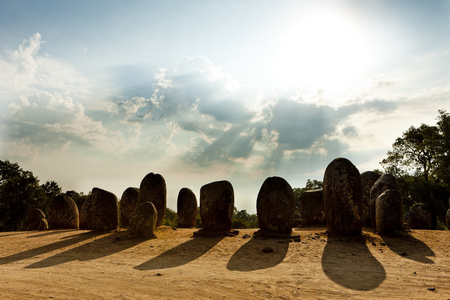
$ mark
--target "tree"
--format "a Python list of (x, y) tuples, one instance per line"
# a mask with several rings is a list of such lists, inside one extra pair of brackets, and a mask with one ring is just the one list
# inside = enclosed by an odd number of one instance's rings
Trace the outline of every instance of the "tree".
[(244, 210), (238, 211), (236, 207), (234, 207), (234, 211), (233, 215), (232, 226), (235, 229), (254, 228), (258, 228), (259, 226), (258, 219), (256, 214), (248, 214), (246, 210)]
[(44, 191), (41, 187), (37, 178), (29, 171), (22, 170), (17, 163), (12, 163), (7, 160), (3, 161), (0, 160), (0, 231), (15, 230), (23, 230), (25, 227), (25, 219), (29, 211), (34, 208), (44, 209), (47, 201), (47, 198)]
[(53, 181), (46, 181), (45, 184), (41, 185), (41, 187), (49, 200), (56, 196), (62, 193), (60, 192), (62, 191), (57, 182)]
[(177, 213), (173, 210), (169, 208), (166, 208), (166, 211), (163, 222), (163, 225), (170, 226), (174, 228), (177, 226), (178, 216), (177, 218)]
[(79, 193), (73, 190), (69, 190), (71, 191), (66, 191), (64, 194), (72, 198), (75, 202), (79, 211), (81, 211), (81, 208), (84, 202), (85, 201), (86, 201), (89, 196), (90, 195), (86, 195), (82, 192)]

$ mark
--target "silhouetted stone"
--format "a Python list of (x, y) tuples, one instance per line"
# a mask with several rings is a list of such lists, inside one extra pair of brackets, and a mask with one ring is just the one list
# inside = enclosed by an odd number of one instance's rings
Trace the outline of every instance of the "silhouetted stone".
[(385, 174), (380, 176), (377, 180), (373, 185), (370, 192), (370, 199), (369, 203), (370, 209), (371, 221), (373, 230), (375, 231), (377, 230), (376, 221), (376, 200), (385, 190), (392, 189), (399, 190), (397, 180), (393, 175), (389, 174)]
[(295, 205), (295, 197), (292, 188), (286, 180), (280, 177), (269, 177), (264, 182), (261, 187), (257, 197), (257, 213), (260, 230), (262, 235), (269, 234), (290, 234), (292, 230)]
[(120, 202), (119, 201), (120, 207), (120, 221), (122, 227), (127, 228), (129, 225), (130, 220), (134, 210), (136, 208), (138, 200), (139, 190), (138, 188), (128, 187), (123, 193)]
[(325, 171), (323, 183), (324, 186), (323, 191), (324, 205), (327, 221), (328, 234), (332, 235), (360, 235), (362, 230), (361, 221), (361, 178), (358, 170), (348, 159), (342, 158), (337, 158), (328, 165)]
[(38, 230), (41, 231), (47, 230), (49, 229), (48, 222), (46, 219), (41, 219), (39, 223)]
[(408, 224), (411, 229), (431, 229), (431, 217), (432, 219), (431, 213), (428, 206), (426, 204), (422, 203), (416, 203), (411, 208), (410, 207)]
[(145, 202), (137, 205), (131, 217), (128, 230), (130, 234), (136, 236), (149, 239), (155, 237), (154, 232), (155, 227), (156, 229), (157, 215), (157, 211), (153, 203), (149, 202)]
[(66, 195), (59, 195), (49, 200), (46, 208), (47, 214), (47, 218), (49, 225), (50, 229), (79, 229), (79, 212), (76, 204), (74, 200), (70, 197)]
[(110, 231), (118, 228), (119, 218), (118, 198), (112, 193), (95, 187), (88, 199), (84, 202), (81, 210), (80, 225), (81, 229), (93, 229), (103, 231)]
[(447, 227), (449, 230), (450, 228), (450, 207), (447, 211), (446, 215)]
[(302, 193), (299, 198), (299, 206), (300, 222), (300, 226), (319, 225), (326, 224), (326, 216), (324, 208), (323, 195), (323, 189), (316, 189), (314, 190), (308, 190)]
[(195, 194), (190, 189), (186, 188), (182, 188), (179, 192), (177, 200), (177, 210), (178, 222), (177, 227), (182, 228), (190, 228), (195, 227), (197, 212), (197, 200)]
[(43, 229), (45, 228), (40, 229), (42, 220), (46, 220), (46, 217), (43, 211), (37, 208), (35, 208), (28, 213), (27, 220), (27, 229), (28, 231), (39, 230), (43, 230), (48, 229), (48, 225), (47, 224), (47, 228)]
[(399, 190), (393, 189), (389, 189), (385, 191), (377, 198), (375, 206), (376, 208), (376, 223), (377, 227), (376, 231), (381, 234), (390, 233), (403, 228), (403, 206), (401, 194)]
[(221, 232), (230, 231), (232, 224), (232, 219), (234, 207), (234, 191), (230, 182), (224, 180), (210, 183), (201, 187), (200, 192), (200, 214), (204, 232)]
[(154, 205), (158, 213), (158, 217), (156, 225), (157, 227), (162, 225), (164, 218), (167, 206), (166, 201), (166, 184), (164, 178), (160, 174), (148, 173), (141, 182), (139, 191), (138, 200), (138, 204), (146, 202), (152, 202)]
[(362, 196), (362, 226), (371, 226), (370, 201), (370, 195), (371, 189), (374, 184), (379, 178), (381, 175), (375, 172), (371, 171), (366, 171), (361, 174)]

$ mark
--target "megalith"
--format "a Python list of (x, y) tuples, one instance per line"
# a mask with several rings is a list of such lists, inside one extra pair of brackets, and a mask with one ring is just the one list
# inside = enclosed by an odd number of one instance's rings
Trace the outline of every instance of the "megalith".
[(196, 222), (197, 210), (197, 200), (195, 194), (188, 188), (182, 188), (179, 192), (177, 200), (177, 210), (178, 222), (177, 227), (182, 228), (190, 228), (195, 227)]
[(159, 174), (150, 173), (145, 176), (141, 182), (139, 190), (138, 199), (138, 204), (146, 202), (152, 202), (154, 205), (158, 213), (158, 217), (156, 225), (158, 227), (162, 225), (165, 215), (167, 205), (166, 202), (166, 184), (164, 178)]
[(138, 188), (128, 187), (123, 193), (121, 199), (119, 203), (120, 209), (120, 223), (123, 228), (127, 228), (129, 225), (130, 220), (134, 210), (136, 208), (138, 200), (139, 189)]
[(348, 159), (342, 158), (336, 158), (326, 168), (323, 181), (323, 188), (324, 206), (327, 222), (328, 233), (331, 235), (360, 235), (362, 230), (361, 215), (361, 178), (358, 170)]
[(50, 229), (79, 229), (79, 212), (76, 204), (74, 200), (70, 197), (66, 195), (57, 195), (57, 196), (49, 200), (46, 208), (47, 214), (47, 218)]
[(109, 231), (117, 229), (119, 224), (119, 206), (117, 197), (112, 193), (99, 188), (93, 188), (92, 192), (88, 199), (84, 202), (81, 210), (80, 225), (81, 229), (93, 229), (103, 231)]
[(381, 194), (377, 197), (375, 206), (376, 214), (376, 231), (380, 234), (390, 233), (403, 228), (403, 206), (401, 194), (399, 190), (393, 189), (388, 189)]
[(432, 217), (431, 212), (427, 204), (421, 203), (415, 203), (410, 209), (408, 219), (408, 224), (411, 229), (431, 229), (431, 225)]
[(48, 224), (46, 218), (46, 217), (43, 211), (37, 208), (35, 208), (28, 213), (27, 218), (27, 230), (32, 231), (36, 230), (40, 230), (40, 231), (48, 229)]
[(367, 171), (362, 173), (361, 174), (362, 197), (362, 226), (371, 226), (370, 201), (370, 193), (371, 189), (374, 184), (379, 178), (381, 175), (375, 172), (371, 171)]
[(308, 190), (302, 193), (299, 198), (299, 210), (300, 224), (301, 226), (318, 225), (322, 225), (326, 224), (326, 216), (324, 208), (323, 193), (323, 189), (317, 189), (313, 190)]
[(373, 230), (375, 231), (377, 230), (376, 221), (376, 199), (385, 191), (389, 189), (393, 189), (397, 190), (399, 189), (398, 185), (397, 180), (392, 174), (384, 174), (377, 179), (377, 181), (373, 185), (370, 192), (370, 198), (369, 202), (371, 222)]
[(201, 187), (200, 192), (200, 214), (203, 226), (203, 232), (222, 232), (229, 231), (232, 226), (232, 220), (234, 208), (234, 191), (230, 182), (225, 180), (221, 181), (218, 181), (207, 184)]
[(449, 208), (446, 213), (447, 228), (450, 229), (450, 208)]
[(295, 198), (292, 188), (286, 180), (280, 177), (269, 177), (264, 182), (261, 187), (257, 197), (257, 213), (260, 230), (263, 235), (268, 234), (275, 234), (287, 235), (291, 234), (294, 220)]
[(154, 232), (155, 227), (156, 229), (157, 215), (157, 211), (153, 203), (149, 202), (145, 202), (137, 205), (131, 217), (128, 230), (130, 235), (145, 238), (147, 239), (155, 237)]

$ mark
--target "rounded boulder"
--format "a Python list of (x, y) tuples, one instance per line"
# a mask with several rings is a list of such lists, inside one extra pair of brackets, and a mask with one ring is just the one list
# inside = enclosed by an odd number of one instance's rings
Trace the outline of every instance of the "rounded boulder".
[(230, 182), (225, 180), (210, 183), (201, 187), (200, 192), (200, 214), (203, 226), (203, 230), (207, 232), (216, 232), (229, 231), (232, 226), (232, 221), (234, 206), (234, 191)]
[(79, 229), (79, 212), (76, 204), (74, 200), (70, 197), (66, 195), (58, 195), (50, 200), (47, 205), (46, 212), (47, 210), (47, 218), (49, 225), (50, 229)]
[(28, 213), (27, 218), (27, 229), (28, 231), (39, 230), (44, 230), (48, 229), (48, 225), (46, 222), (47, 228), (44, 228), (43, 226), (42, 220), (46, 220), (46, 217), (43, 211), (37, 208), (35, 208)]
[(390, 233), (403, 228), (403, 207), (401, 194), (398, 190), (394, 189), (388, 189), (379, 196), (376, 201), (376, 221), (377, 227), (376, 231), (380, 234)]
[(378, 178), (371, 188), (369, 202), (371, 223), (373, 230), (377, 231), (376, 220), (376, 201), (379, 196), (384, 192), (389, 189), (393, 189), (398, 190), (399, 188), (397, 180), (392, 174), (384, 174)]
[(328, 233), (332, 235), (360, 235), (362, 231), (361, 208), (361, 178), (358, 170), (348, 159), (342, 158), (336, 158), (327, 167), (324, 175), (323, 186), (324, 207), (327, 220), (327, 225)]
[(164, 178), (159, 174), (150, 173), (145, 176), (141, 182), (139, 190), (138, 200), (138, 204), (149, 202), (153, 203), (158, 213), (157, 226), (161, 226), (163, 222), (167, 206), (166, 201), (166, 184)]
[(410, 208), (408, 220), (409, 227), (412, 229), (431, 229), (431, 223), (432, 217), (431, 212), (426, 204), (422, 203), (416, 203)]
[(99, 188), (93, 188), (92, 192), (88, 199), (84, 202), (81, 210), (80, 227), (83, 229), (93, 229), (103, 231), (109, 231), (117, 229), (119, 224), (119, 206), (117, 197), (112, 193)]
[(127, 228), (129, 225), (130, 220), (134, 210), (136, 208), (138, 200), (139, 190), (138, 188), (128, 187), (123, 193), (121, 199), (119, 203), (120, 205), (120, 221), (122, 227)]
[(155, 237), (154, 232), (155, 227), (156, 229), (157, 215), (157, 211), (153, 203), (149, 202), (145, 202), (137, 205), (131, 217), (128, 230), (129, 230), (130, 235), (136, 236), (148, 239)]
[(182, 228), (190, 228), (195, 227), (196, 222), (197, 210), (197, 200), (195, 194), (188, 188), (182, 188), (179, 192), (177, 200), (177, 210), (178, 222), (177, 227)]

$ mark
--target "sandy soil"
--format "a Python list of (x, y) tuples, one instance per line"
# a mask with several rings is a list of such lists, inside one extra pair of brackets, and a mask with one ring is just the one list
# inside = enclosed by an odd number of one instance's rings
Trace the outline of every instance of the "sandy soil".
[[(149, 240), (129, 238), (125, 230), (105, 234), (83, 231), (66, 230), (39, 232), (0, 232), (0, 298), (94, 299), (196, 299), (201, 298), (224, 299), (289, 299), (294, 298), (319, 299), (342, 298), (377, 299), (450, 299), (450, 231), (438, 231), (416, 230), (398, 233), (393, 236), (380, 236), (366, 230), (361, 238), (327, 238), (324, 228), (295, 229), (294, 233), (301, 236), (300, 242), (284, 239), (270, 239), (243, 237), (255, 233), (252, 229), (240, 230), (238, 236), (213, 238), (193, 237), (194, 229), (174, 229), (163, 227), (156, 232), (157, 238)], [(264, 247), (273, 247), (273, 253), (262, 253)]]

